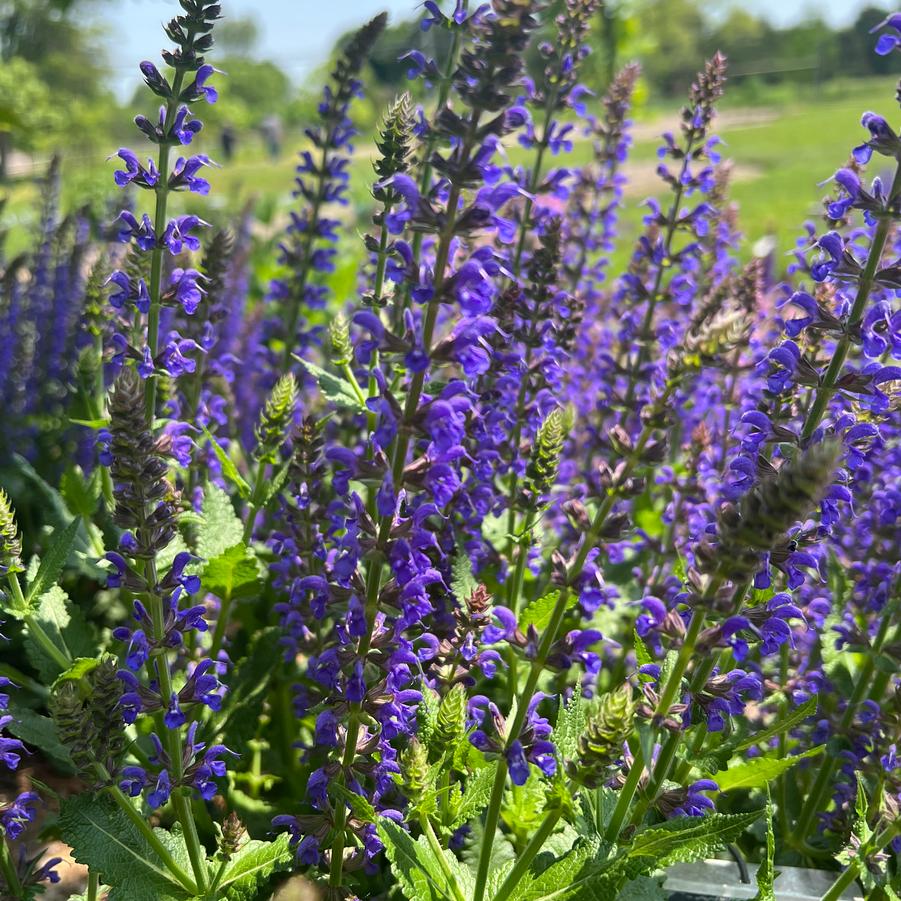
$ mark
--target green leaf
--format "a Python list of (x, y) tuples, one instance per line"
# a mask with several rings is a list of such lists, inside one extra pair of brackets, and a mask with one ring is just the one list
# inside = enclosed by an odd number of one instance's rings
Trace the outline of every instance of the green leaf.
[(437, 858), (424, 837), (415, 840), (398, 825), (386, 817), (379, 817), (377, 824), (378, 835), (385, 847), (386, 855), (391, 864), (391, 869), (398, 886), (409, 901), (455, 901), (454, 887), (450, 884)]
[(542, 901), (546, 899), (595, 898), (608, 900), (616, 894), (595, 895), (589, 880), (599, 883), (608, 864), (597, 860), (602, 846), (600, 840), (595, 837), (579, 841), (569, 852), (539, 873), (530, 870), (510, 895), (510, 901)]
[(748, 737), (736, 746), (736, 751), (741, 751), (758, 744), (764, 744), (774, 737), (788, 731), (798, 725), (817, 712), (818, 702), (817, 696), (813, 696), (804, 703), (783, 717), (779, 718), (767, 728)]
[(579, 808), (576, 819), (576, 827), (581, 835), (602, 837), (616, 808), (619, 793), (603, 785), (593, 790), (583, 790), (579, 795)]
[(357, 412), (367, 412), (367, 408), (362, 404), (353, 388), (349, 382), (306, 360), (295, 356), (295, 357), (316, 380), (322, 393), (325, 398), (340, 408), (347, 409)]
[(274, 472), (269, 481), (263, 503), (266, 507), (280, 493), (286, 482), (290, 471), (290, 461)]
[(754, 758), (742, 764), (722, 770), (713, 776), (722, 792), (738, 789), (747, 789), (762, 788), (770, 782), (802, 760), (822, 753), (826, 746), (821, 745), (800, 754), (780, 759), (764, 757)]
[[(65, 591), (56, 585), (39, 598), (32, 616), (37, 624), (42, 627), (52, 642), (72, 659), (92, 657), (96, 651), (96, 640), (93, 628), (87, 621), (79, 608), (71, 604)], [(60, 668), (46, 653), (41, 646), (32, 636), (28, 634), (25, 646), (29, 659), (38, 671), (44, 684), (51, 684), (59, 674)]]
[[(521, 613), (518, 624), (519, 628), (526, 633), (530, 625), (534, 625), (539, 635), (549, 624), (560, 593), (559, 589), (556, 589), (529, 603)], [(578, 597), (577, 592), (568, 592), (565, 610), (569, 610), (577, 603)]]
[(452, 577), (451, 582), (451, 590), (460, 604), (464, 604), (479, 584), (473, 574), (471, 562), (467, 554), (459, 548), (451, 564)]
[(577, 753), (579, 740), (586, 728), (588, 719), (588, 705), (581, 693), (581, 683), (577, 682), (572, 696), (567, 704), (561, 704), (553, 732), (553, 740), (563, 760), (570, 760), (575, 758)]
[(636, 526), (652, 538), (661, 538), (667, 528), (663, 520), (663, 505), (658, 506), (648, 490), (634, 500), (632, 509), (633, 518)]
[(202, 505), (202, 520), (198, 527), (196, 547), (199, 555), (210, 562), (234, 546), (242, 543), (243, 533), (243, 524), (236, 514), (230, 498), (222, 489), (213, 484), (208, 484), (204, 489), (204, 497)]
[(216, 720), (223, 743), (232, 748), (243, 748), (248, 740), (254, 737), (262, 709), (262, 702), (269, 687), (269, 681), (280, 657), (278, 640), (282, 636), (278, 627), (269, 627), (257, 633), (252, 641), (247, 654), (236, 666), (230, 678), (229, 687), (221, 711)]
[(60, 483), (60, 492), (70, 512), (77, 517), (82, 517), (89, 520), (97, 510), (102, 490), (101, 468), (95, 468), (90, 477), (86, 477), (80, 467), (71, 464), (62, 475)]
[(64, 529), (53, 533), (51, 542), (41, 561), (40, 565), (33, 581), (29, 584), (25, 597), (29, 604), (49, 590), (56, 582), (71, 553), (75, 546), (77, 533), (81, 522), (79, 518), (74, 518)]
[(246, 843), (230, 860), (219, 887), (219, 897), (223, 897), (229, 901), (253, 901), (268, 896), (265, 890), (273, 874), (290, 869), (293, 859), (293, 855), (289, 846), (287, 833), (283, 833), (271, 842), (252, 840)]
[(240, 474), (235, 463), (207, 428), (202, 427), (204, 436), (208, 441), (222, 468), (223, 475), (236, 486), (240, 495), (244, 499), (250, 498), (251, 487)]
[[(638, 668), (652, 664), (654, 661), (644, 641), (633, 627), (633, 644)], [(639, 680), (645, 682), (650, 682), (654, 681), (654, 677), (649, 674), (643, 674), (639, 673)]]
[(755, 901), (776, 901), (774, 890), (775, 873), (774, 866), (775, 843), (773, 822), (774, 814), (772, 800), (769, 787), (767, 787), (766, 822), (766, 846), (764, 854), (756, 874), (756, 880), (758, 891)]
[(257, 593), (262, 575), (257, 557), (241, 542), (228, 549), (206, 563), (201, 574), (202, 589), (221, 598), (226, 597), (234, 598), (251, 596)]
[[(68, 797), (61, 804), (59, 824), (63, 840), (72, 847), (74, 859), (102, 875), (104, 883), (110, 886), (108, 901), (179, 901), (190, 897), (173, 877), (144, 837), (124, 812), (103, 795), (84, 793)], [(160, 830), (154, 830), (159, 837), (167, 836), (166, 846), (184, 843), (180, 836)], [(178, 848), (178, 860), (183, 854)]]
[(462, 795), (459, 799), (453, 820), (449, 825), (449, 829), (455, 829), (477, 816), (486, 808), (489, 801), (498, 763), (494, 761), (489, 765), (478, 770), (469, 777)]
[(339, 799), (349, 806), (354, 815), (365, 822), (374, 823), (378, 820), (378, 815), (374, 807), (366, 798), (351, 791), (337, 781), (333, 781), (329, 786), (329, 790)]
[(67, 748), (60, 742), (54, 721), (49, 716), (44, 716), (29, 708), (20, 706), (13, 700), (8, 711), (13, 719), (7, 726), (8, 731), (27, 744), (52, 758), (56, 767), (66, 774), (74, 773), (74, 766)]
[(626, 884), (616, 897), (616, 901), (665, 901), (670, 897), (670, 893), (663, 888), (663, 876), (640, 876)]
[(90, 672), (97, 668), (101, 660), (96, 657), (78, 657), (72, 661), (69, 667), (58, 676), (53, 684), (52, 688), (57, 688), (63, 681), (79, 681)]
[(737, 840), (746, 829), (762, 815), (762, 810), (732, 815), (713, 813), (703, 817), (684, 817), (644, 830), (636, 835), (626, 853), (629, 858), (649, 858), (655, 869), (708, 857), (725, 846)]

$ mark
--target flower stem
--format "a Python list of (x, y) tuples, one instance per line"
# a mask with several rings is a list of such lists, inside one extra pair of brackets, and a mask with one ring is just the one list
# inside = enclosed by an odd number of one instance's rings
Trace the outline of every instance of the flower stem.
[[(154, 188), (156, 195), (154, 219), (154, 234), (156, 239), (151, 256), (150, 283), (148, 287), (151, 301), (147, 321), (147, 344), (151, 357), (155, 359), (159, 348), (159, 330), (161, 307), (162, 266), (164, 249), (162, 239), (167, 223), (167, 215), (170, 144), (165, 140), (159, 145), (158, 164), (159, 178)], [(186, 70), (178, 67), (173, 81), (171, 96), (167, 102), (163, 128), (163, 134), (168, 138), (177, 109)], [(155, 374), (148, 380), (145, 395), (145, 412), (147, 421), (152, 424), (155, 415), (157, 378)], [(189, 43), (193, 38), (193, 31), (189, 28), (187, 35)]]
[[(27, 613), (23, 615), (23, 620), (31, 636), (62, 671), (66, 670), (72, 662), (68, 654), (63, 652), (50, 637), (33, 615)], [(22, 592), (21, 586), (15, 573), (9, 573), (7, 578), (15, 604), (20, 610), (28, 610), (28, 605)]]
[(505, 901), (514, 890), (528, 870), (532, 862), (541, 850), (544, 844), (555, 828), (562, 815), (562, 810), (559, 806), (548, 812), (537, 830), (522, 853), (517, 856), (514, 866), (508, 874), (498, 890), (492, 897), (492, 901)]
[(856, 857), (822, 897), (821, 901), (839, 901), (845, 889), (849, 887), (858, 877), (862, 865), (868, 856), (880, 851), (894, 839), (899, 834), (899, 827), (897, 823), (893, 823), (871, 839), (872, 840), (862, 847)]
[[(859, 674), (853, 690), (839, 724), (839, 731), (844, 731), (851, 725), (859, 706), (868, 695), (875, 670), (875, 660), (879, 656), (886, 641), (898, 604), (897, 600), (886, 606), (879, 630)], [(830, 754), (821, 763), (815, 782), (807, 795), (806, 800), (798, 819), (794, 832), (799, 838), (806, 838), (817, 813), (826, 799), (836, 767), (841, 759)]]
[(435, 833), (427, 815), (423, 813), (420, 817), (420, 825), (430, 847), (452, 891), (455, 901), (466, 901), (464, 896), (450, 867), (441, 845)]
[[(205, 854), (200, 843), (190, 805), (182, 794), (180, 784), (183, 777), (183, 748), (180, 730), (166, 728), (161, 711), (157, 717), (157, 726), (166, 743), (176, 787), (171, 796), (176, 815), (182, 827), (196, 882), (202, 892), (206, 887)], [(159, 644), (165, 636), (165, 617), (163, 599), (155, 587), (157, 583), (156, 562), (151, 558), (145, 563), (145, 579), (149, 587), (148, 596), (148, 606), (151, 616), (154, 638)], [(150, 658), (156, 662), (155, 669), (163, 708), (167, 705), (173, 692), (173, 684), (167, 652), (163, 650)], [(148, 674), (152, 677), (151, 665), (148, 659)]]
[(5, 834), (0, 840), (0, 872), (13, 899), (20, 899), (23, 897), (22, 892), (22, 887)]
[(99, 889), (99, 875), (93, 871), (89, 871), (86, 894), (86, 901), (97, 901)]
[(615, 843), (620, 833), (627, 814), (645, 768), (643, 747), (640, 741), (636, 745), (635, 754), (625, 782), (619, 794), (616, 806), (607, 827), (605, 838), (608, 842)]
[[(821, 385), (817, 389), (815, 399), (808, 413), (801, 434), (802, 441), (808, 440), (816, 429), (827, 409), (829, 403), (836, 390), (836, 386), (851, 346), (852, 338), (864, 315), (866, 304), (873, 287), (876, 274), (894, 218), (885, 213), (878, 222), (868, 254), (867, 260), (859, 281), (855, 299), (841, 338), (836, 346)], [(887, 207), (901, 191), (901, 162), (899, 160), (888, 196)]]
[(198, 888), (172, 856), (168, 849), (163, 844), (150, 826), (120, 789), (115, 785), (110, 785), (107, 789), (113, 799), (122, 811), (126, 814), (179, 884), (192, 896), (198, 894)]

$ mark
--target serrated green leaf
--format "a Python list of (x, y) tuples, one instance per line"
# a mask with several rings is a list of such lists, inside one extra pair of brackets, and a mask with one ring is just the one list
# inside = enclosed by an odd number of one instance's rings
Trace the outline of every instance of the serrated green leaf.
[[(104, 883), (110, 886), (108, 901), (181, 901), (190, 897), (169, 872), (158, 856), (124, 812), (105, 796), (85, 793), (69, 796), (61, 804), (59, 825), (63, 839), (72, 849), (74, 859), (102, 875)], [(168, 832), (167, 851), (181, 839)], [(155, 830), (158, 836), (165, 830)]]
[(242, 543), (243, 533), (243, 525), (235, 512), (230, 498), (222, 489), (213, 484), (208, 484), (204, 490), (204, 497), (201, 509), (202, 521), (197, 530), (197, 553), (208, 561), (214, 560), (230, 548)]
[(60, 492), (70, 512), (75, 516), (90, 519), (97, 510), (102, 491), (102, 471), (99, 467), (94, 469), (90, 477), (86, 477), (80, 467), (71, 464), (63, 473), (60, 483)]
[(577, 682), (572, 696), (568, 702), (560, 706), (556, 723), (553, 732), (553, 740), (563, 760), (573, 760), (577, 755), (579, 739), (585, 731), (588, 719), (588, 705), (581, 693), (581, 684)]
[(497, 768), (497, 762), (495, 761), (488, 765), (478, 770), (468, 778), (467, 782), (452, 822), (449, 826), (451, 830), (467, 823), (482, 812), (488, 804)]
[(290, 471), (290, 461), (275, 471), (269, 480), (263, 502), (264, 506), (268, 506), (271, 501), (280, 493), (286, 482)]
[(766, 844), (761, 862), (756, 873), (756, 880), (758, 891), (755, 901), (776, 901), (774, 890), (774, 882), (776, 874), (774, 868), (775, 841), (773, 820), (774, 814), (771, 793), (767, 786), (766, 823)]
[(20, 706), (12, 700), (8, 712), (12, 717), (6, 728), (11, 733), (31, 747), (36, 748), (53, 759), (54, 763), (63, 773), (70, 774), (75, 771), (69, 752), (59, 739), (54, 721), (49, 716), (44, 716), (29, 708)]
[[(39, 598), (32, 616), (34, 620), (44, 631), (55, 645), (66, 653), (70, 659), (91, 657), (96, 650), (96, 640), (93, 628), (85, 619), (80, 609), (71, 604), (65, 591), (56, 585)], [(38, 642), (28, 634), (25, 645), (28, 658), (39, 672), (44, 683), (50, 685), (59, 674), (61, 668), (46, 653)]]
[(101, 658), (93, 657), (78, 657), (72, 661), (71, 665), (66, 670), (59, 674), (52, 687), (55, 688), (61, 683), (65, 681), (73, 681), (77, 682), (90, 672), (97, 668)]
[(736, 746), (736, 751), (741, 751), (758, 744), (764, 744), (774, 737), (790, 730), (817, 712), (818, 702), (818, 696), (813, 696), (801, 705), (783, 717), (780, 717), (767, 728), (748, 737)]
[[(653, 659), (645, 643), (637, 631), (633, 627), (633, 644), (638, 668), (653, 664)], [(646, 682), (654, 681), (654, 677), (649, 674), (643, 674), (639, 673), (639, 680)]]
[(224, 897), (228, 901), (254, 901), (267, 896), (265, 890), (272, 876), (276, 873), (290, 869), (293, 859), (293, 855), (289, 846), (287, 834), (283, 833), (271, 842), (252, 840), (246, 843), (230, 860), (219, 887), (220, 897)]
[(234, 748), (243, 748), (256, 733), (263, 699), (269, 687), (269, 682), (278, 654), (280, 631), (277, 627), (268, 627), (255, 635), (245, 657), (238, 662), (230, 678), (228, 692), (216, 721), (221, 739), (226, 746)]
[(650, 491), (644, 493), (633, 500), (632, 512), (635, 525), (651, 538), (662, 538), (666, 528), (663, 518), (663, 506), (655, 503), (655, 498), (651, 496)]
[(647, 858), (652, 861), (655, 869), (708, 857), (726, 845), (737, 840), (746, 829), (762, 815), (762, 810), (732, 815), (715, 813), (700, 817), (687, 817), (671, 820), (663, 824), (649, 828), (637, 833), (626, 853), (629, 858)]
[(754, 758), (746, 762), (718, 772), (713, 777), (722, 792), (739, 789), (751, 789), (763, 787), (802, 760), (821, 754), (825, 749), (826, 745), (820, 745), (801, 754), (780, 759), (766, 757)]
[(377, 824), (378, 835), (385, 847), (385, 852), (391, 865), (391, 869), (398, 886), (409, 901), (455, 901), (454, 887), (450, 884), (437, 859), (424, 837), (416, 841), (398, 825), (386, 817), (379, 817)]
[(25, 597), (30, 607), (34, 601), (54, 586), (75, 545), (80, 522), (80, 518), (74, 518), (64, 529), (53, 533), (49, 546), (41, 559), (40, 565), (34, 579), (28, 586)]
[(604, 785), (592, 790), (584, 789), (579, 796), (579, 807), (576, 819), (576, 826), (581, 835), (602, 837), (605, 832), (616, 807), (618, 799), (618, 793)]
[(206, 563), (201, 573), (202, 589), (221, 598), (226, 597), (237, 598), (251, 596), (258, 592), (262, 574), (256, 556), (241, 542), (228, 549)]
[(329, 791), (333, 793), (337, 798), (349, 806), (352, 812), (360, 819), (370, 823), (375, 823), (378, 818), (377, 812), (371, 803), (365, 798), (351, 791), (339, 782), (333, 781), (329, 787)]
[(250, 486), (237, 469), (235, 463), (207, 428), (203, 427), (203, 433), (221, 466), (224, 477), (237, 487), (240, 496), (244, 499), (249, 498), (251, 493)]
[(451, 566), (452, 577), (451, 582), (451, 589), (455, 597), (460, 604), (464, 604), (480, 584), (473, 575), (471, 561), (464, 551), (458, 549), (457, 553), (453, 559)]
[(616, 894), (595, 895), (591, 882), (596, 882), (599, 890), (604, 871), (609, 866), (608, 862), (597, 862), (602, 842), (594, 837), (579, 842), (564, 856), (538, 873), (528, 872), (510, 895), (510, 901), (545, 901), (578, 898), (588, 899), (605, 897), (608, 901)]
[(665, 901), (670, 897), (670, 893), (663, 888), (664, 878), (661, 876), (640, 876), (626, 884), (616, 897), (616, 901)]
[[(534, 625), (540, 635), (549, 624), (560, 594), (560, 590), (554, 590), (531, 602), (525, 607), (520, 616), (518, 624), (519, 628), (526, 633), (530, 625)], [(578, 594), (574, 592), (568, 592), (565, 610), (569, 610), (578, 602)]]
[(367, 408), (362, 404), (353, 388), (349, 382), (302, 358), (294, 356), (316, 380), (320, 390), (325, 398), (340, 408), (347, 409), (357, 412), (367, 412)]

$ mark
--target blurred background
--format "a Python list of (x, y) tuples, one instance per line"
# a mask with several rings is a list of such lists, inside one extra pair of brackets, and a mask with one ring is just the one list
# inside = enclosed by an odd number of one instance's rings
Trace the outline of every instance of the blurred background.
[[(644, 69), (635, 111), (635, 147), (627, 172), (631, 180), (621, 253), (626, 253), (640, 218), (640, 201), (659, 190), (654, 173), (659, 132), (673, 126), (687, 88), (706, 54), (721, 48), (730, 59), (730, 81), (717, 130), (727, 144), (724, 153), (735, 161), (732, 196), (739, 204), (744, 232), (753, 240), (774, 240), (778, 253), (790, 250), (806, 217), (817, 213), (820, 184), (846, 161), (851, 147), (861, 140), (860, 114), (869, 108), (897, 120), (898, 55), (876, 57), (870, 32), (892, 6), (869, 0), (752, 0), (608, 0), (594, 27), (586, 81), (599, 95), (618, 66), (637, 58)], [(116, 214), (110, 157), (123, 143), (141, 151), (142, 139), (129, 122), (136, 112), (152, 113), (149, 93), (142, 88), (136, 62), (157, 57), (162, 44), (161, 24), (178, 11), (175, 0), (0, 0), (0, 196), (4, 201), (1, 222), (6, 257), (28, 247), (38, 218), (45, 174), (52, 156), (60, 155), (63, 212), (83, 208), (98, 228)], [(295, 154), (304, 144), (303, 127), (315, 114), (317, 96), (335, 53), (349, 31), (382, 8), (392, 17), (365, 73), (366, 97), (357, 105), (358, 139), (354, 203), (361, 213), (367, 207), (372, 129), (386, 102), (408, 86), (405, 63), (397, 58), (412, 46), (431, 52), (444, 33), (419, 30), (420, 3), (406, 0), (222, 0), (225, 14), (210, 61), (228, 75), (217, 79), (221, 102), (199, 112), (207, 127), (194, 144), (223, 165), (211, 175), (211, 197), (183, 199), (209, 219), (233, 220), (251, 202), (262, 251), (276, 239), (290, 206)], [(272, 255), (260, 252), (256, 276), (264, 284)], [(348, 286), (352, 286), (357, 260), (347, 260)], [(576, 142), (575, 157), (585, 160), (591, 149)], [(516, 145), (507, 149), (515, 162)]]

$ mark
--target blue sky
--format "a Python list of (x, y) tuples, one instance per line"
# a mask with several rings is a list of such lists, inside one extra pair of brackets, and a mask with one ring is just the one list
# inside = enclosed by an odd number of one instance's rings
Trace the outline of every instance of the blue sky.
[[(421, 4), (420, 0), (222, 0), (225, 15), (254, 16), (262, 27), (261, 53), (273, 59), (298, 82), (326, 57), (336, 37), (378, 11), (387, 10), (394, 21), (415, 17)], [(175, 0), (112, 0), (96, 7), (105, 20), (109, 31), (107, 53), (114, 70), (117, 93), (128, 97), (140, 79), (136, 69), (137, 61), (156, 57), (164, 39), (160, 25), (178, 9)], [(746, 0), (746, 8), (766, 15), (774, 22), (785, 24), (799, 20), (818, 11), (833, 23), (840, 24), (853, 20), (858, 10), (866, 5), (892, 6), (887, 0)]]

